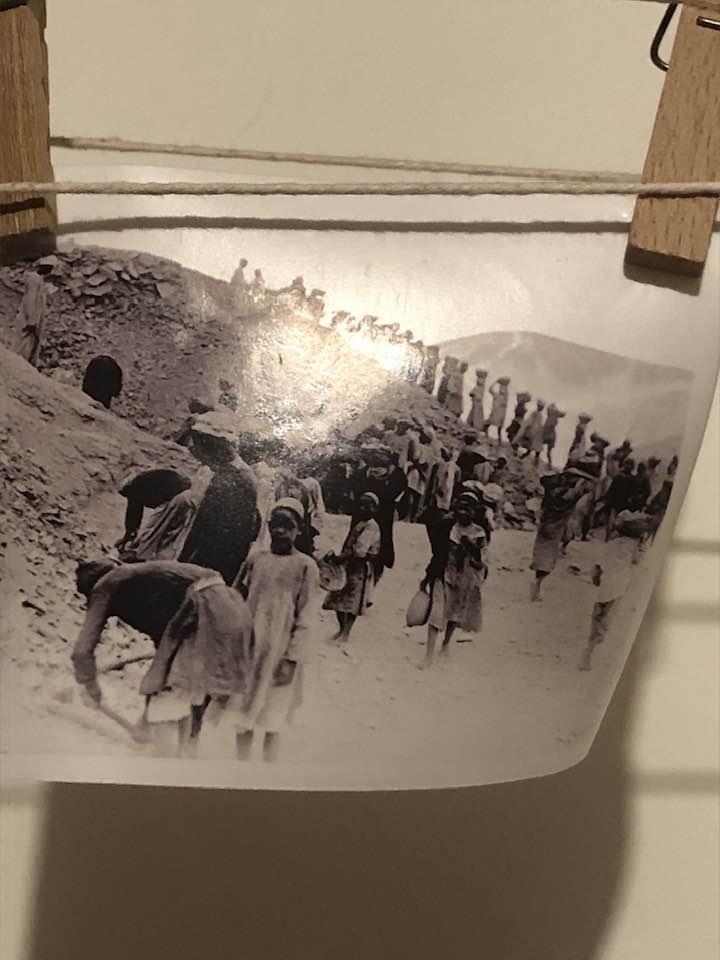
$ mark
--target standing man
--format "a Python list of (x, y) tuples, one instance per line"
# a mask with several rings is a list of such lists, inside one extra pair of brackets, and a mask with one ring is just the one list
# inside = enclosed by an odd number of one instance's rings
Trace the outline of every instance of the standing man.
[(358, 471), (353, 480), (355, 508), (352, 517), (353, 524), (359, 520), (358, 509), (363, 493), (373, 493), (377, 499), (376, 520), (380, 530), (380, 550), (373, 562), (375, 583), (379, 582), (385, 569), (393, 568), (395, 561), (394, 532), (394, 523), (399, 504), (405, 499), (408, 481), (405, 472), (398, 467), (396, 455), (391, 451), (380, 448), (364, 448), (363, 455), (366, 465)]
[(570, 468), (559, 474), (546, 474), (540, 481), (544, 490), (538, 529), (533, 547), (530, 569), (536, 573), (531, 586), (530, 597), (532, 601), (540, 600), (543, 581), (554, 569), (561, 554), (563, 538), (568, 521), (577, 503), (583, 495), (591, 491), (595, 480), (593, 476), (575, 468)]
[(488, 458), (481, 452), (478, 443), (478, 436), (476, 432), (467, 430), (463, 437), (463, 446), (460, 450), (457, 457), (457, 465), (460, 472), (460, 478), (462, 482), (475, 478), (475, 469), (477, 465), (486, 462)]
[(542, 451), (545, 422), (544, 410), (545, 406), (544, 400), (537, 398), (536, 403), (536, 408), (525, 420), (522, 427), (515, 440), (515, 448), (524, 448), (524, 453), (520, 455), (521, 460), (533, 453), (537, 466)]
[(663, 483), (663, 478), (659, 468), (661, 464), (661, 459), (655, 456), (650, 456), (647, 462), (647, 477), (650, 484), (650, 499), (652, 500), (661, 490)]
[(422, 366), (419, 376), (418, 381), (419, 386), (429, 394), (433, 395), (439, 360), (439, 349), (436, 345), (424, 346)]
[(15, 318), (15, 324), (16, 352), (34, 366), (38, 366), (47, 311), (47, 289), (40, 273), (32, 271), (28, 276), (24, 293)]
[(459, 361), (453, 368), (448, 380), (447, 387), (447, 395), (445, 403), (446, 408), (457, 417), (461, 417), (463, 411), (465, 374), (468, 368), (467, 362), (463, 361)]
[(628, 503), (628, 509), (632, 511), (643, 511), (651, 498), (651, 483), (648, 473), (648, 467), (646, 463), (642, 461), (636, 466), (638, 467), (634, 476)]
[(441, 462), (438, 463), (434, 499), (434, 507), (438, 510), (445, 512), (450, 510), (455, 490), (460, 484), (460, 469), (454, 459), (451, 450), (446, 447), (441, 447)]
[(557, 427), (560, 419), (564, 418), (566, 415), (565, 411), (559, 409), (555, 403), (551, 402), (548, 407), (547, 416), (543, 430), (542, 442), (546, 449), (548, 465), (553, 468), (552, 455), (557, 442)]
[(383, 437), (383, 443), (391, 448), (397, 456), (397, 464), (402, 471), (407, 472), (409, 465), (415, 456), (415, 441), (410, 429), (412, 425), (410, 420), (399, 418), (396, 422), (394, 434), (387, 430)]
[(499, 378), (489, 387), (489, 393), (492, 398), (492, 403), (489, 417), (486, 426), (486, 432), (489, 440), (490, 439), (489, 428), (493, 425), (497, 430), (497, 441), (500, 446), (503, 441), (502, 434), (505, 423), (508, 405), (509, 393), (510, 377), (504, 376)]
[(442, 651), (447, 654), (450, 642), (457, 628), (471, 634), (478, 634), (482, 626), (482, 587), (487, 575), (487, 534), (483, 526), (476, 522), (476, 513), (481, 505), (477, 495), (464, 490), (456, 499), (453, 514), (437, 518), (428, 528), (432, 555), (419, 588), (430, 595), (431, 602), (427, 631), (426, 652), (422, 667), (430, 666), (433, 662), (438, 635), (443, 632)]
[(586, 434), (589, 424), (593, 419), (591, 415), (584, 413), (579, 413), (573, 439), (570, 447), (567, 464), (569, 465), (578, 460), (584, 455), (587, 449)]
[(218, 571), (227, 585), (233, 583), (260, 529), (260, 520), (257, 508), (257, 485), (251, 470), (238, 457), (232, 443), (225, 437), (202, 432), (196, 427), (192, 441), (192, 452), (200, 461), (211, 469), (213, 476), (201, 502), (179, 558), (181, 562), (191, 563)]
[(625, 439), (619, 447), (618, 447), (607, 456), (607, 463), (606, 468), (608, 476), (613, 478), (622, 472), (624, 462), (629, 458), (633, 451), (630, 441)]
[(627, 590), (630, 578), (630, 568), (633, 563), (637, 563), (642, 542), (647, 532), (647, 521), (641, 521), (625, 526), (620, 530), (612, 528), (600, 563), (594, 566), (592, 577), (594, 585), (599, 588), (592, 612), (589, 636), (578, 668), (583, 671), (591, 671), (593, 654), (596, 647), (605, 641), (621, 600)]
[[(614, 475), (605, 497), (606, 519), (606, 541), (610, 538), (617, 514), (628, 508), (635, 484), (633, 473), (635, 465), (632, 458), (627, 457), (621, 461), (620, 472)], [(614, 458), (607, 461), (609, 467)]]
[(486, 383), (488, 374), (486, 370), (477, 367), (475, 372), (476, 378), (476, 383), (469, 395), (471, 399), (471, 408), (467, 418), (467, 425), (479, 432), (484, 432), (485, 428), (485, 423), (484, 400)]
[(442, 406), (446, 406), (447, 402), (450, 378), (458, 362), (456, 358), (450, 356), (446, 356), (443, 361), (442, 370), (437, 392), (437, 400)]
[(430, 438), (422, 429), (414, 446), (414, 457), (408, 468), (407, 475), (407, 519), (411, 522), (416, 522), (421, 506), (423, 502), (434, 460), (432, 449), (430, 445)]

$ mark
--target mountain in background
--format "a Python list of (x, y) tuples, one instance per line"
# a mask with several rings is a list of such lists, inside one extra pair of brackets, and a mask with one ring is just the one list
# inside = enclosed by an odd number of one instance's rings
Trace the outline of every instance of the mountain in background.
[(452, 355), (466, 361), (469, 366), (466, 382), (467, 394), (475, 384), (474, 370), (481, 367), (489, 372), (488, 385), (499, 376), (511, 376), (511, 392), (508, 423), (513, 413), (516, 391), (525, 390), (549, 403), (554, 402), (568, 413), (558, 431), (558, 453), (561, 458), (569, 447), (578, 413), (586, 412), (594, 417), (592, 427), (616, 445), (628, 436), (639, 454), (648, 455), (655, 453), (665, 459), (679, 451), (685, 430), (688, 395), (692, 374), (679, 368), (647, 363), (541, 334), (521, 331), (485, 333), (440, 343), (441, 356)]

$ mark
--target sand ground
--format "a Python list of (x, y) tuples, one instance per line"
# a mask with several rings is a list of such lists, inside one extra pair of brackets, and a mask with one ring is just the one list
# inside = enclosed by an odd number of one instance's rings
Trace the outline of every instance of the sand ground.
[[(395, 528), (397, 561), (378, 586), (373, 607), (356, 624), (348, 646), (330, 642), (336, 626), (334, 614), (320, 610), (323, 594), (314, 597), (307, 618), (302, 706), (281, 738), (279, 762), (347, 767), (361, 780), (364, 768), (406, 763), (440, 765), (470, 751), (474, 762), (489, 770), (501, 767), (503, 754), (512, 749), (514, 763), (561, 765), (563, 756), (572, 757), (603, 709), (627, 641), (624, 622), (632, 616), (632, 599), (624, 601), (606, 644), (598, 649), (592, 673), (580, 673), (576, 667), (587, 635), (595, 591), (588, 573), (602, 546), (599, 540), (574, 544), (548, 581), (542, 603), (529, 603), (531, 532), (496, 530), (491, 547), (489, 576), (484, 589), (483, 631), (470, 642), (454, 642), (429, 670), (417, 669), (424, 656), (425, 629), (405, 627), (405, 612), (430, 556), (423, 526), (398, 523)], [(149, 749), (135, 746), (121, 728), (86, 705), (71, 677), (70, 650), (84, 611), (80, 599), (68, 590), (64, 612), (48, 623), (36, 609), (22, 605), (23, 594), (7, 595), (0, 602), (9, 613), (0, 637), (3, 665), (0, 711), (4, 752), (124, 755)], [(105, 702), (131, 721), (138, 718), (143, 704), (136, 690), (147, 664), (136, 664), (101, 676)], [(153, 650), (150, 643), (121, 624), (111, 623), (97, 652), (100, 666)], [(203, 731), (199, 755), (233, 764), (233, 727), (225, 722)], [(346, 517), (328, 516), (318, 544), (319, 551), (340, 546), (349, 522)]]

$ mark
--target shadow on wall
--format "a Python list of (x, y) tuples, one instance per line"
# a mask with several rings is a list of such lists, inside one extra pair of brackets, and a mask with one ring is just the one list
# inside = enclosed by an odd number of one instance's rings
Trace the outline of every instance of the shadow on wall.
[(49, 793), (29, 960), (125, 960), (242, 957), (269, 959), (407, 957), (419, 960), (485, 955), (510, 960), (588, 960), (596, 956), (622, 884), (628, 823), (626, 745), (638, 677), (645, 670), (657, 615), (652, 607), (590, 756), (576, 768), (548, 778), (488, 787), (447, 791), (370, 794), (304, 794), (99, 786), (55, 785)]

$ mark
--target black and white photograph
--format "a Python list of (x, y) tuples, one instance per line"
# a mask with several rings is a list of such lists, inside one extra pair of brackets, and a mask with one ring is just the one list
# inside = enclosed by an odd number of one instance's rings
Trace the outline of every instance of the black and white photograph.
[(684, 456), (693, 371), (645, 332), (620, 344), (611, 333), (642, 313), (661, 315), (656, 301), (604, 290), (603, 257), (572, 259), (577, 238), (563, 237), (561, 255), (511, 236), (409, 232), (241, 229), (131, 232), (63, 238), (50, 256), (0, 267), (0, 718), (3, 755), (31, 758), (83, 758), (85, 772), (102, 761), (105, 780), (129, 757), (142, 765), (144, 781), (167, 782), (167, 769), (199, 769), (209, 785), (264, 786), (282, 769), (279, 783), (345, 787), (455, 784), (498, 780), (560, 769), (584, 755), (616, 682), (652, 586), (658, 550)]

